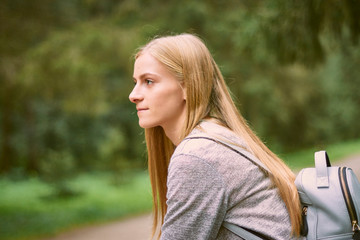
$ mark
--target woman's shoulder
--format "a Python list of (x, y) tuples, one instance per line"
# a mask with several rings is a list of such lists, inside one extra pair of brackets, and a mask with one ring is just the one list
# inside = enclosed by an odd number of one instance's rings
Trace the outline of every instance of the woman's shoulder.
[(180, 155), (193, 155), (200, 158), (212, 158), (212, 156), (221, 157), (220, 153), (231, 152), (230, 150), (225, 148), (215, 141), (218, 140), (241, 146), (245, 150), (247, 149), (245, 142), (231, 130), (225, 127), (215, 123), (211, 122), (203, 122), (195, 128), (175, 149), (174, 156)]
[[(245, 144), (240, 137), (239, 137), (229, 129), (213, 123), (202, 123), (199, 127), (193, 130), (176, 148), (170, 162), (170, 167), (182, 165), (190, 165), (194, 167), (205, 164), (214, 169), (214, 171), (226, 178), (231, 173), (237, 173), (238, 178), (245, 177), (253, 171), (258, 172), (258, 166), (241, 155), (225, 146), (216, 142), (216, 139), (240, 146), (243, 151), (247, 152)], [(243, 169), (246, 169), (250, 171), (244, 172)]]

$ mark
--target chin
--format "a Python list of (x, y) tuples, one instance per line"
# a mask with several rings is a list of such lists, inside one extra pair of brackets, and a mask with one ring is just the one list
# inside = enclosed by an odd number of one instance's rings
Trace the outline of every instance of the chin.
[(141, 121), (139, 121), (139, 126), (144, 129), (152, 128), (158, 126), (158, 125), (153, 123)]

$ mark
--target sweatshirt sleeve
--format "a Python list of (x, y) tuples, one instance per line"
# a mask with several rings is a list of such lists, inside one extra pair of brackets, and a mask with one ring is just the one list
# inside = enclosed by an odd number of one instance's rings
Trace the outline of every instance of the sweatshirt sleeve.
[(219, 173), (205, 161), (195, 156), (181, 154), (172, 159), (169, 168), (167, 185), (168, 189), (167, 196), (167, 211), (162, 228), (161, 240), (199, 239), (197, 240), (215, 239), (225, 216), (227, 207), (226, 200), (226, 193), (223, 180)]

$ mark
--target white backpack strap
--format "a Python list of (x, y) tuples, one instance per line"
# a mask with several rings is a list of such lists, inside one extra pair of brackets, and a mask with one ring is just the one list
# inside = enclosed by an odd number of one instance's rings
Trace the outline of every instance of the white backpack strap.
[(240, 227), (234, 224), (229, 223), (225, 222), (223, 222), (222, 226), (223, 226), (230, 231), (237, 235), (246, 240), (263, 240), (263, 239), (248, 231), (243, 228)]
[(329, 180), (328, 171), (328, 167), (331, 167), (330, 161), (326, 152), (327, 151), (317, 151), (319, 152), (315, 152), (315, 158), (316, 178), (316, 183), (318, 188), (328, 188), (329, 186)]

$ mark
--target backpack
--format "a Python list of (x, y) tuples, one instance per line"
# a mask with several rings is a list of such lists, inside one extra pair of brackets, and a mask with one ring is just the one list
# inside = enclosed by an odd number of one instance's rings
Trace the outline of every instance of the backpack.
[(315, 168), (306, 168), (301, 170), (297, 176), (295, 182), (303, 208), (303, 234), (308, 240), (323, 239), (360, 239), (359, 217), (360, 213), (360, 184), (352, 169), (345, 167), (331, 167), (330, 161), (326, 151), (315, 152)]
[[(295, 182), (303, 209), (302, 219), (303, 223), (302, 235), (308, 240), (324, 239), (331, 240), (347, 240), (349, 239), (360, 240), (360, 229), (359, 225), (360, 213), (360, 185), (359, 181), (351, 168), (343, 167), (331, 167), (330, 161), (326, 151), (315, 152), (315, 168), (305, 168), (300, 171), (296, 178)], [(209, 136), (205, 134), (196, 134), (186, 138), (189, 139), (196, 139), (201, 138), (213, 141), (226, 147), (239, 154), (268, 172), (270, 172), (264, 164), (251, 154), (237, 146)], [(222, 226), (230, 231), (246, 240), (261, 240), (262, 238), (244, 228), (227, 222), (223, 222)]]

